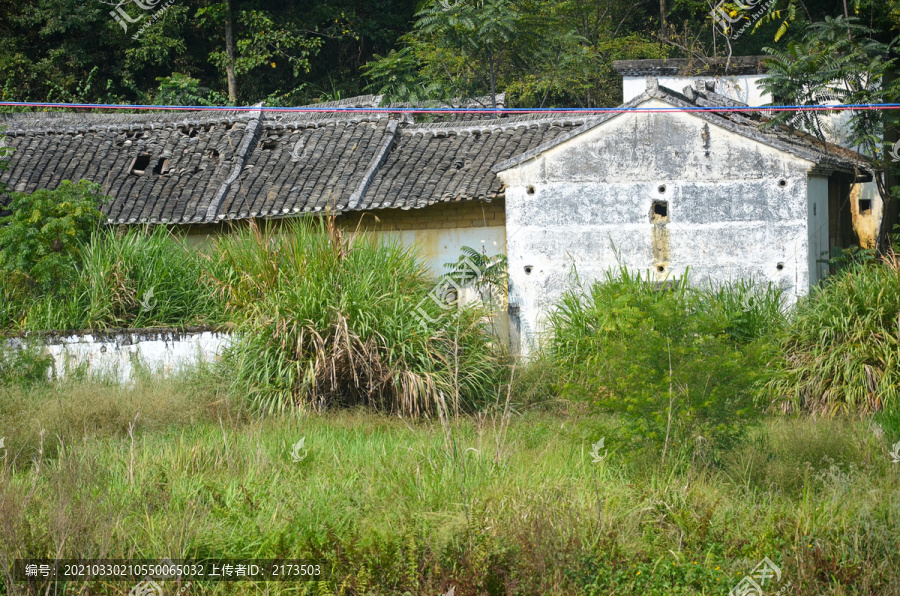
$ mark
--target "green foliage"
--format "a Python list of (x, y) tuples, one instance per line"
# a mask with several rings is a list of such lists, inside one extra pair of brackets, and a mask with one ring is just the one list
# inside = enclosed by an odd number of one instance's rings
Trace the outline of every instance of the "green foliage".
[(55, 285), (37, 288), (26, 284), (21, 275), (11, 274), (0, 277), (0, 295), (6, 298), (0, 306), (0, 328), (20, 330), (72, 330), (93, 328), (210, 325), (222, 322), (225, 317), (223, 307), (215, 295), (212, 283), (205, 273), (206, 258), (198, 251), (161, 226), (148, 230), (135, 227), (120, 235), (113, 229), (99, 230), (76, 249), (77, 257), (66, 285)]
[(444, 265), (450, 270), (446, 275), (458, 286), (472, 286), (478, 293), (481, 300), (485, 303), (491, 305), (495, 304), (498, 299), (505, 299), (507, 295), (508, 271), (507, 273), (508, 260), (506, 255), (502, 254), (491, 256), (467, 246), (462, 246), (461, 250), (462, 254), (456, 263)]
[(854, 414), (896, 408), (900, 405), (900, 339), (897, 328), (900, 311), (900, 262), (895, 255), (887, 255), (877, 261), (868, 259), (846, 266), (842, 272), (825, 280), (820, 288), (800, 302), (780, 342), (783, 356), (772, 362), (772, 379), (767, 383), (765, 397), (775, 405), (802, 411)]
[(227, 95), (223, 96), (212, 91), (208, 88), (202, 87), (199, 80), (181, 73), (173, 73), (169, 76), (156, 78), (159, 83), (157, 91), (153, 94), (152, 102), (157, 105), (227, 105)]
[(0, 271), (5, 275), (24, 274), (43, 288), (65, 285), (74, 275), (80, 246), (104, 218), (98, 207), (106, 199), (101, 193), (99, 185), (86, 181), (77, 182), (63, 181), (56, 190), (41, 189), (30, 194), (13, 193), (8, 208), (11, 214), (0, 218)]
[(623, 269), (586, 289), (578, 285), (563, 296), (549, 318), (552, 334), (545, 349), (547, 357), (560, 372), (561, 395), (587, 400), (602, 411), (618, 413), (626, 420), (633, 440), (646, 440), (657, 445), (684, 444), (700, 436), (725, 442), (733, 441), (755, 417), (753, 385), (760, 379), (765, 362), (765, 336), (782, 323), (780, 292), (772, 288), (755, 288), (748, 284), (739, 284), (708, 292), (688, 287), (686, 279), (659, 289), (656, 283)]
[(615, 105), (621, 100), (619, 76), (611, 68), (614, 59), (666, 57), (668, 49), (638, 33), (619, 34), (629, 14), (625, 2), (535, 2), (519, 0), (443, 1), (434, 0), (420, 11), (413, 30), (401, 38), (402, 48), (368, 62), (363, 70), (370, 83), (369, 89), (398, 100), (445, 99), (492, 94), (495, 89), (506, 90), (508, 103), (525, 106), (574, 105), (582, 106)]
[(254, 227), (217, 240), (215, 252), (218, 259), (212, 270), (241, 336), (228, 358), (235, 392), (248, 396), (254, 405), (265, 412), (344, 405), (365, 404), (381, 410), (445, 416), (481, 402), (491, 393), (497, 370), (485, 324), (486, 313), (478, 306), (450, 306), (428, 296), (436, 285), (417, 256), (397, 243), (380, 244), (365, 235), (344, 240), (331, 223), (297, 220), (288, 223), (283, 233), (261, 232)]

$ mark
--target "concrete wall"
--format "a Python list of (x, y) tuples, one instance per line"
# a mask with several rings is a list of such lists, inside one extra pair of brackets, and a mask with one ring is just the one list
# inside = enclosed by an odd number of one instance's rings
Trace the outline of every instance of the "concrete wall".
[(167, 329), (151, 329), (147, 330), (122, 330), (106, 332), (65, 333), (57, 334), (37, 334), (27, 338), (8, 338), (3, 340), (9, 348), (21, 348), (25, 343), (41, 345), (54, 360), (52, 368), (48, 370), (48, 376), (63, 379), (77, 372), (125, 383), (133, 382), (137, 371), (141, 368), (153, 373), (168, 376), (201, 363), (214, 361), (230, 343), (231, 337), (227, 334), (208, 331), (182, 331)]
[[(522, 341), (519, 347), (524, 355), (539, 338), (543, 319), (566, 288), (571, 287), (573, 265), (583, 283), (598, 279), (621, 264), (659, 280), (683, 277), (689, 269), (691, 283), (723, 282), (747, 277), (777, 283), (794, 299), (809, 289), (807, 210), (807, 173), (812, 164), (708, 123), (689, 113), (624, 113), (530, 160), (499, 174), (506, 184), (507, 243), (509, 259), (511, 316), (517, 314)], [(667, 201), (667, 220), (652, 216), (655, 201)], [(668, 104), (655, 100), (644, 102), (644, 107), (662, 107)]]
[[(716, 80), (715, 92), (750, 106), (763, 106), (772, 102), (771, 94), (762, 92), (757, 85), (768, 75), (762, 74), (734, 76), (664, 76), (658, 78), (659, 85), (679, 92), (701, 80)], [(852, 208), (853, 228), (858, 237), (857, 242), (864, 247), (874, 247), (883, 214), (883, 203), (875, 182), (856, 184), (852, 197)], [(826, 139), (844, 147), (855, 149), (849, 140), (850, 136), (849, 123), (853, 115), (850, 111), (831, 114), (820, 114)], [(630, 101), (645, 91), (647, 86), (647, 76), (623, 76), (623, 97), (625, 102)], [(859, 206), (860, 201), (872, 207), (867, 211), (860, 212)]]
[(457, 262), (461, 254), (461, 247), (467, 246), (483, 251), (489, 256), (506, 253), (505, 215), (503, 199), (498, 199), (491, 202), (473, 201), (436, 204), (422, 209), (386, 209), (343, 215), (338, 222), (346, 231), (360, 229), (386, 237), (393, 237), (407, 245), (415, 247), (437, 277), (449, 271), (444, 265)]

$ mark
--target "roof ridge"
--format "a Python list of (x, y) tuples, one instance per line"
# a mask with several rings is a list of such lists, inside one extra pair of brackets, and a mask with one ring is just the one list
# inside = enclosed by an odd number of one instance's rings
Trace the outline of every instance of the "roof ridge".
[[(231, 172), (211, 200), (203, 221), (208, 223), (216, 220), (222, 203), (235, 180), (239, 177), (244, 168), (248, 151), (253, 144), (261, 129), (262, 115), (262, 109), (252, 112), (255, 116), (248, 124), (244, 138), (234, 157), (234, 165)], [(263, 107), (263, 101), (253, 107)]]

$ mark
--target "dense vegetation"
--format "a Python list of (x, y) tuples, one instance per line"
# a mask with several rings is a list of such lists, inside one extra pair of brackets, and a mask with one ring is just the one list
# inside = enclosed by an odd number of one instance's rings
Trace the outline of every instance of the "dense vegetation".
[[(893, 256), (857, 258), (794, 308), (785, 310), (779, 291), (747, 282), (719, 288), (656, 285), (624, 269), (587, 286), (576, 283), (557, 305), (549, 341), (532, 363), (513, 365), (494, 342), (482, 306), (442, 309), (426, 296), (434, 284), (418, 257), (400, 246), (343, 233), (328, 220), (297, 220), (275, 233), (246, 226), (202, 252), (162, 227), (123, 231), (92, 228), (88, 217), (84, 235), (54, 251), (55, 236), (9, 226), (10, 259), (0, 271), (4, 330), (140, 325), (226, 324), (241, 338), (223, 360), (166, 380), (144, 370), (130, 387), (72, 374), (65, 382), (47, 380), (48, 357), (36, 348), (0, 351), (0, 570), (17, 557), (310, 558), (324, 565), (328, 576), (320, 582), (268, 585), (271, 593), (336, 594), (395, 593), (518, 594), (723, 594), (767, 556), (783, 569), (782, 594), (890, 594), (900, 590), (900, 516), (895, 487), (900, 431), (897, 385), (900, 267)], [(36, 194), (52, 230), (64, 230), (73, 186)], [(190, 587), (188, 593), (257, 593), (262, 585), (222, 583)], [(128, 583), (70, 583), (62, 590), (124, 595)], [(49, 270), (67, 285), (39, 282), (40, 262), (48, 256), (60, 265)], [(0, 593), (14, 593), (6, 575)], [(302, 441), (302, 458), (290, 453)]]
[[(551, 408), (519, 403), (515, 413), (504, 407), (505, 393), (498, 404), (448, 427), (358, 411), (260, 420), (245, 410), (243, 401), (231, 401), (216, 377), (199, 370), (196, 377), (166, 381), (147, 378), (128, 388), (85, 382), (27, 388), (0, 386), (0, 422), (9, 456), (0, 465), (0, 570), (12, 559), (36, 557), (141, 558), (309, 558), (321, 563), (329, 576), (322, 582), (192, 583), (186, 594), (444, 594), (454, 587), (456, 596), (513, 594), (666, 596), (727, 593), (766, 556), (782, 569), (782, 582), (767, 585), (766, 594), (881, 595), (900, 593), (900, 514), (896, 491), (897, 469), (887, 453), (890, 444), (868, 424), (840, 418), (775, 417), (750, 429), (743, 443), (731, 449), (680, 447), (661, 463), (659, 451), (616, 441), (617, 417), (587, 412), (578, 402), (559, 402)], [(127, 594), (131, 582), (34, 584), (29, 594), (60, 593)], [(305, 438), (301, 461), (293, 461), (291, 447)], [(591, 447), (605, 436), (606, 444), (596, 462)], [(4, 573), (0, 593), (13, 594)], [(166, 581), (165, 594), (178, 592), (174, 581)]]
[[(713, 25), (710, 3), (700, 0), (591, 0), (579, 2), (549, 2), (542, 0), (462, 0), (423, 2), (388, 0), (374, 3), (355, 0), (280, 2), (269, 0), (193, 0), (130, 2), (68, 0), (0, 1), (0, 100), (13, 101), (119, 102), (168, 104), (239, 103), (299, 104), (321, 99), (336, 99), (370, 90), (404, 99), (490, 93), (492, 86), (509, 92), (513, 105), (610, 105), (618, 102), (620, 86), (611, 68), (611, 60), (675, 56), (698, 57), (759, 54), (778, 37), (779, 48), (802, 36), (809, 24), (831, 16), (855, 16), (875, 30), (874, 37), (886, 43), (900, 19), (898, 0), (777, 0), (767, 5), (769, 15), (729, 42)], [(725, 8), (739, 16), (739, 3), (725, 3)]]

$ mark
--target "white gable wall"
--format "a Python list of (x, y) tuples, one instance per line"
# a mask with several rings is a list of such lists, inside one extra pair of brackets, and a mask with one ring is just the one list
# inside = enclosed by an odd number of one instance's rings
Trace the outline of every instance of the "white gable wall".
[[(683, 277), (689, 270), (691, 283), (718, 283), (743, 278), (772, 281), (785, 289), (792, 300), (807, 292), (810, 284), (807, 173), (813, 164), (717, 127), (690, 113), (625, 113), (534, 158), (499, 174), (505, 183), (511, 314), (521, 333), (520, 351), (525, 355), (540, 336), (544, 316), (572, 282), (573, 265), (582, 282), (590, 283), (621, 264), (659, 280)], [(654, 201), (668, 201), (668, 223), (654, 224), (650, 220)], [(654, 99), (641, 105), (659, 107), (668, 105)]]
[[(658, 82), (660, 86), (680, 92), (687, 86), (694, 86), (699, 81), (714, 80), (716, 93), (751, 106), (759, 106), (768, 104), (772, 102), (771, 95), (760, 90), (757, 85), (766, 76), (759, 74), (750, 75), (718, 76), (658, 76)], [(623, 76), (623, 104), (641, 95), (647, 89), (647, 76)]]

